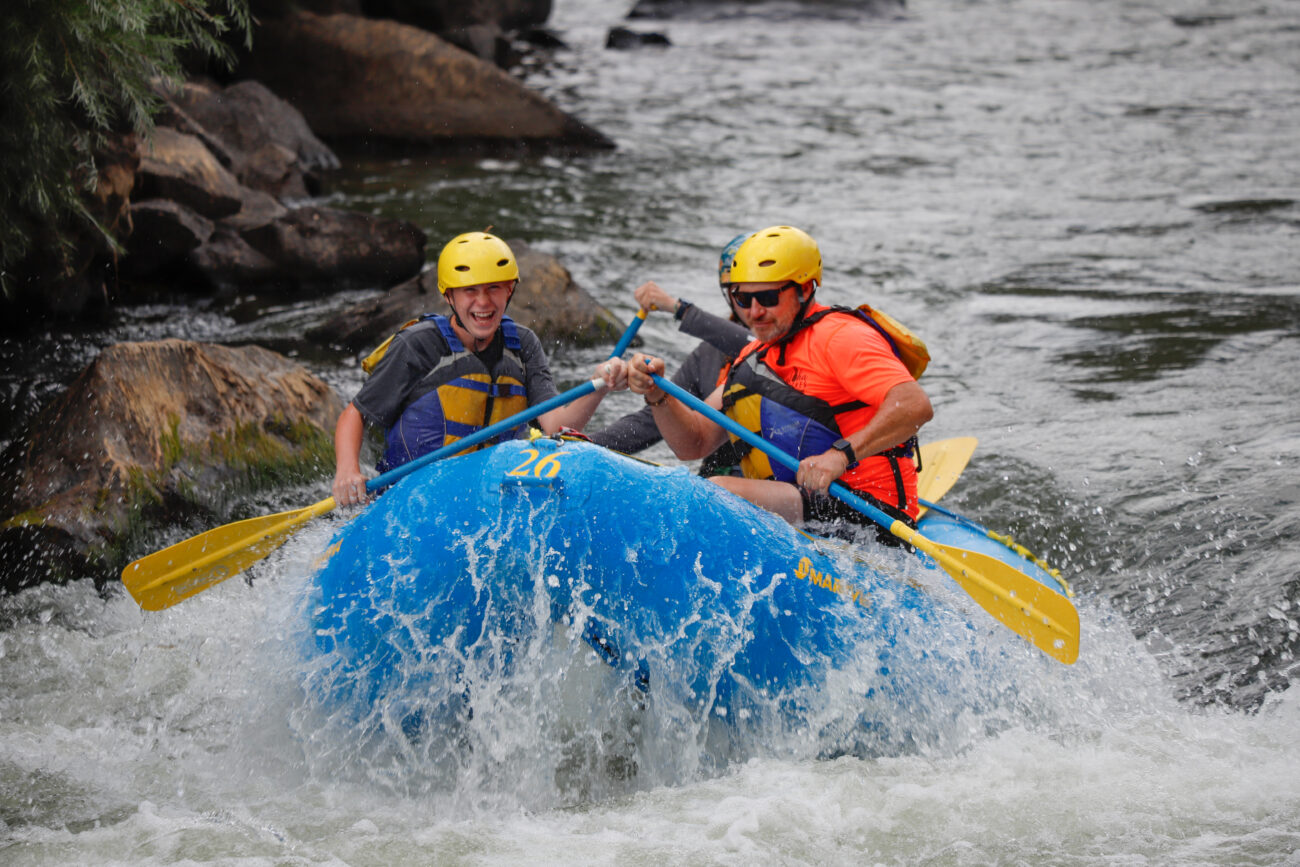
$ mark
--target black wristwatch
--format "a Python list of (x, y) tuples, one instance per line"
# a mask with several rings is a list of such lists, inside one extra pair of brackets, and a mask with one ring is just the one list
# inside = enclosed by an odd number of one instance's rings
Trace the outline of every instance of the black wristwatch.
[(680, 322), (682, 319), (686, 311), (692, 304), (691, 302), (685, 299), (679, 299), (674, 312), (674, 319)]
[(841, 438), (832, 444), (832, 448), (837, 450), (844, 454), (849, 462), (845, 470), (854, 468), (858, 462), (854, 451), (849, 441), (845, 438)]

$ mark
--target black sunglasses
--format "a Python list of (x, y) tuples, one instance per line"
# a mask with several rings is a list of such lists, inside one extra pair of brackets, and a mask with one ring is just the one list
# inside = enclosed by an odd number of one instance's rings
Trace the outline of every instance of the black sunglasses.
[(772, 308), (780, 302), (780, 294), (785, 290), (793, 288), (798, 289), (800, 284), (792, 281), (780, 287), (753, 292), (745, 293), (737, 291), (736, 284), (732, 285), (729, 291), (730, 296), (737, 306), (743, 309), (749, 309), (755, 301), (764, 308)]

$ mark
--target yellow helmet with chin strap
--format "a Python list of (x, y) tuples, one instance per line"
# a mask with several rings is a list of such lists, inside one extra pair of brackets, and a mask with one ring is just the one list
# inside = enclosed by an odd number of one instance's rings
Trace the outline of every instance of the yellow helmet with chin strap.
[(509, 246), (499, 238), (486, 232), (472, 232), (457, 236), (445, 245), (439, 256), (437, 269), (439, 292), (445, 296), (449, 289), (484, 284), (519, 280), (519, 267)]
[(822, 263), (819, 249), (815, 241), (808, 234), (797, 228), (782, 225), (767, 228), (753, 234), (737, 249), (730, 270), (729, 279), (731, 283), (754, 283), (792, 281), (802, 285), (811, 280), (820, 284), (822, 276)]

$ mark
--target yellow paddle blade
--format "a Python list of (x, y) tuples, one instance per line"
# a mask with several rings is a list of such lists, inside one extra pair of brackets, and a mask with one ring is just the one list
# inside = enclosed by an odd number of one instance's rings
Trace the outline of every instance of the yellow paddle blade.
[(238, 521), (211, 530), (134, 561), (123, 570), (122, 581), (128, 591), (144, 610), (163, 610), (245, 569), (277, 549), (305, 522), (334, 508), (332, 497), (306, 508)]
[[(978, 442), (975, 437), (959, 437), (922, 444), (921, 449), (921, 469), (918, 475), (918, 493), (920, 499), (935, 502), (948, 492), (959, 477), (971, 458)], [(918, 517), (928, 510), (922, 504)]]
[(889, 530), (936, 560), (971, 597), (997, 620), (1032, 643), (1042, 651), (1066, 664), (1073, 664), (1078, 658), (1080, 629), (1078, 613), (1069, 599), (996, 558), (982, 553), (937, 543), (896, 520)]

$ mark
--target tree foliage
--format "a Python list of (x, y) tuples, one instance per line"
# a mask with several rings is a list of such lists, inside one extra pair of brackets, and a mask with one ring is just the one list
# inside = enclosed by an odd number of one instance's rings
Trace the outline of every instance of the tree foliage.
[(125, 132), (148, 134), (161, 102), (154, 87), (180, 81), (183, 57), (193, 56), (232, 65), (234, 55), (226, 40), (247, 40), (251, 30), (247, 0), (6, 0), (0, 16), (0, 284), (6, 297), (14, 291), (12, 270), (39, 246), (52, 246), (65, 271), (70, 267), (70, 250), (76, 231), (99, 228), (85, 202), (96, 186), (95, 153), (110, 134)]

